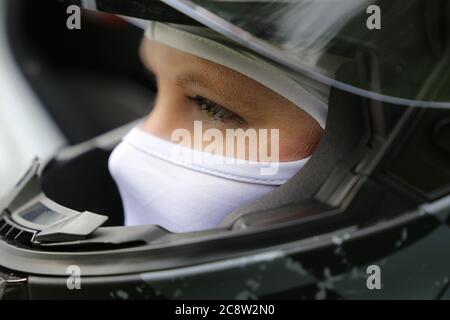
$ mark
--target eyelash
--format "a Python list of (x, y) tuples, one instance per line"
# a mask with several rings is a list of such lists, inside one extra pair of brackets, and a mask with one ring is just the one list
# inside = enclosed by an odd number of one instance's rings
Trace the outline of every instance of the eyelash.
[(188, 99), (192, 101), (198, 105), (201, 110), (214, 120), (224, 122), (228, 120), (236, 121), (241, 124), (246, 124), (245, 120), (238, 115), (232, 112), (212, 101), (204, 97), (200, 96), (193, 97), (188, 97)]

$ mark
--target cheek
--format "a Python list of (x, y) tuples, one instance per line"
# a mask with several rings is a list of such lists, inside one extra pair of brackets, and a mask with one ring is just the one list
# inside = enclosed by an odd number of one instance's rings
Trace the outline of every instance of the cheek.
[(303, 159), (308, 157), (312, 155), (320, 141), (323, 134), (323, 130), (318, 126), (310, 126), (301, 130), (280, 130), (280, 141), (279, 145), (280, 155), (280, 161), (293, 161)]

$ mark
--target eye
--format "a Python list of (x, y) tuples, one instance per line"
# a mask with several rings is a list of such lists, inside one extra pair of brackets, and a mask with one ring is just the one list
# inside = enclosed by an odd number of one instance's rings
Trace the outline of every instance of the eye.
[(245, 120), (234, 112), (230, 111), (218, 104), (204, 97), (200, 96), (196, 96), (194, 97), (187, 97), (192, 101), (199, 106), (201, 110), (216, 121), (226, 122), (230, 120), (237, 122), (242, 125), (247, 124)]

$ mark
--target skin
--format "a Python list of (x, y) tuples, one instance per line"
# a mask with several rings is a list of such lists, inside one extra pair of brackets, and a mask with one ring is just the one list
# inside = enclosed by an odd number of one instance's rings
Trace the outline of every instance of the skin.
[[(146, 66), (156, 76), (158, 87), (158, 94), (153, 110), (144, 123), (142, 127), (145, 131), (164, 139), (170, 140), (174, 129), (185, 128), (192, 133), (194, 121), (203, 121), (203, 129), (216, 128), (223, 132), (227, 129), (279, 129), (279, 161), (284, 162), (302, 159), (311, 155), (319, 142), (324, 131), (313, 118), (300, 108), (284, 98), (253, 80), (237, 72), (225, 67), (144, 38), (140, 51), (142, 60)], [(201, 96), (227, 109), (232, 116), (222, 120), (214, 119), (191, 98)], [(250, 157), (246, 154), (245, 158)]]

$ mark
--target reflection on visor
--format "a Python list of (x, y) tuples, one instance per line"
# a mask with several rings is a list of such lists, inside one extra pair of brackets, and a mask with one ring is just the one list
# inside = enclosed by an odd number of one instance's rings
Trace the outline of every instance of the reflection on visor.
[[(167, 4), (255, 51), (298, 72), (304, 73), (321, 82), (374, 99), (411, 106), (450, 108), (450, 86), (447, 33), (450, 29), (449, 8), (446, 1), (413, 0), (409, 1), (393, 0), (372, 1), (364, 0), (359, 1), (349, 0), (332, 1), (328, 0), (263, 1), (162, 0)], [(367, 20), (372, 17), (368, 10), (368, 6), (376, 4), (380, 9), (380, 29), (369, 29)], [(354, 72), (341, 77), (339, 71), (343, 65), (353, 65)]]

